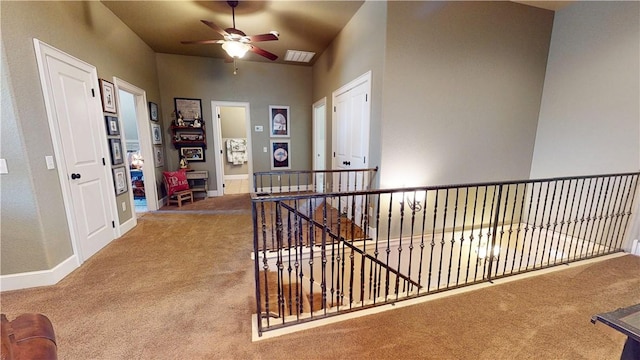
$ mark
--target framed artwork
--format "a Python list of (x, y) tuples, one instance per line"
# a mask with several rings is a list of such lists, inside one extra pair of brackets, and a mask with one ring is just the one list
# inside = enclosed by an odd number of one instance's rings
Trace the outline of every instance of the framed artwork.
[(154, 159), (155, 167), (163, 167), (164, 165), (164, 157), (163, 148), (161, 147), (155, 146), (153, 152), (154, 150)]
[(200, 99), (180, 98), (174, 98), (176, 115), (179, 119), (180, 115), (184, 121), (191, 121), (202, 118), (202, 112), (201, 101)]
[(117, 113), (116, 106), (115, 89), (113, 83), (99, 78), (101, 96), (103, 108), (103, 112)]
[(188, 162), (197, 161), (205, 161), (204, 147), (183, 147), (181, 148), (180, 149), (180, 153), (181, 157), (184, 157)]
[(151, 128), (152, 142), (154, 145), (158, 145), (162, 144), (162, 133), (161, 128), (159, 124), (151, 124)]
[(116, 195), (122, 194), (128, 191), (126, 171), (124, 166), (120, 167), (112, 168), (114, 181)]
[(271, 170), (282, 170), (291, 168), (290, 149), (290, 140), (270, 140), (271, 148)]
[(118, 118), (114, 116), (105, 116), (106, 123), (107, 129), (107, 134), (110, 136), (115, 136), (120, 135), (119, 127)]
[(124, 161), (122, 148), (121, 141), (120, 139), (109, 139), (110, 149), (111, 155), (112, 165), (119, 165), (123, 163)]
[(270, 133), (271, 137), (290, 137), (290, 110), (289, 106), (280, 106), (272, 105), (269, 107), (270, 121), (269, 120), (270, 128)]
[(158, 106), (156, 103), (150, 102), (149, 103), (149, 109), (150, 119), (153, 121), (157, 121), (159, 120), (158, 113)]

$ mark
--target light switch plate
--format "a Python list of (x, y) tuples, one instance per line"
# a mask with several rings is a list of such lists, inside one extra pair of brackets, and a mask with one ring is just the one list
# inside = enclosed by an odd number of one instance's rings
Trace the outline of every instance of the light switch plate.
[(267, 151), (267, 147), (263, 147), (263, 152), (266, 153), (267, 153), (268, 149)]
[(55, 165), (54, 161), (53, 156), (45, 156), (46, 163), (47, 167), (47, 169), (52, 170), (50, 169), (55, 169)]
[(263, 126), (257, 125), (254, 128), (255, 132), (263, 132)]
[(6, 159), (0, 159), (0, 174), (8, 174), (8, 169)]

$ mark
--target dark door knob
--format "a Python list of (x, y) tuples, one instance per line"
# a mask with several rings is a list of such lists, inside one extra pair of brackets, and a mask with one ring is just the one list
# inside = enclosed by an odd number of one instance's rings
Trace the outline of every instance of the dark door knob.
[(71, 179), (75, 180), (76, 179), (80, 179), (81, 177), (81, 175), (76, 173), (72, 173), (71, 175)]

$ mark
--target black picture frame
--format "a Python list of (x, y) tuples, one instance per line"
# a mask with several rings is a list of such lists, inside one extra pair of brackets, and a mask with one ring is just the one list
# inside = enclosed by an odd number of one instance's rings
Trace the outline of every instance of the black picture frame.
[(120, 135), (119, 122), (117, 117), (113, 116), (105, 116), (106, 126), (107, 130), (107, 134), (110, 136), (116, 136)]
[(112, 165), (119, 165), (124, 163), (124, 158), (122, 146), (121, 141), (120, 139), (109, 139), (111, 158)]
[(117, 114), (115, 89), (114, 84), (108, 81), (103, 79), (99, 79), (99, 83), (100, 87), (101, 97), (103, 108), (103, 112), (112, 113)]
[(176, 117), (179, 118), (181, 114), (184, 121), (193, 121), (196, 119), (202, 119), (202, 110), (201, 99), (189, 98), (174, 98)]
[(185, 158), (188, 162), (192, 162), (205, 161), (205, 155), (204, 148), (202, 147), (181, 147), (180, 150), (180, 156)]
[(271, 170), (280, 170), (291, 169), (291, 151), (290, 140), (270, 140), (271, 150)]
[(159, 121), (158, 106), (157, 104), (153, 102), (149, 102), (149, 110), (150, 120), (153, 121)]

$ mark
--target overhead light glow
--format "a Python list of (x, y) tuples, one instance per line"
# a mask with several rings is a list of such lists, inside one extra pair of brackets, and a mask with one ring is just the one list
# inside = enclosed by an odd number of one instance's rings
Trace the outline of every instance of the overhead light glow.
[(233, 58), (242, 58), (250, 48), (248, 44), (236, 41), (227, 41), (222, 44), (222, 48), (226, 51), (229, 56)]

